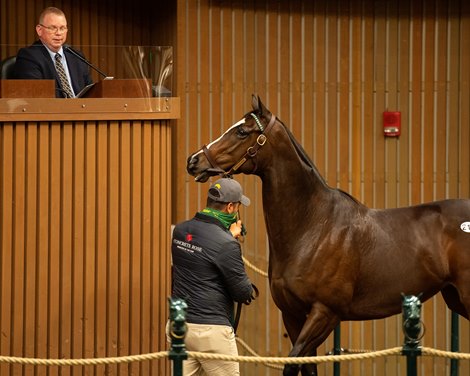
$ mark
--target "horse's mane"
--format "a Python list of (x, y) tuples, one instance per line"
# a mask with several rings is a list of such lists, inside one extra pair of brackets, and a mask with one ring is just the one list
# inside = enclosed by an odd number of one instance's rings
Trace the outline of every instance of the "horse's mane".
[[(317, 168), (300, 143), (296, 140), (294, 136), (287, 126), (279, 119), (276, 119), (281, 123), (285, 130), (293, 146), (300, 158), (311, 170), (322, 183), (326, 186), (328, 186), (327, 182), (320, 173)], [(336, 190), (347, 197), (352, 200), (356, 203), (361, 204), (356, 198), (347, 192), (340, 189), (336, 188)]]
[(311, 159), (305, 151), (301, 144), (297, 141), (292, 133), (286, 125), (278, 118), (277, 119), (284, 128), (294, 148), (302, 162), (306, 164), (307, 166), (316, 176), (323, 184), (327, 185), (325, 180), (316, 167)]

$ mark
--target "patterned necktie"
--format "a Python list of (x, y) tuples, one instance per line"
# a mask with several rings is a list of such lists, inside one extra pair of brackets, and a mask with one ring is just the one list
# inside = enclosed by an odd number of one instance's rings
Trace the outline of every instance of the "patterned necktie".
[(61, 60), (61, 56), (58, 52), (55, 56), (55, 63), (57, 72), (59, 76), (62, 88), (68, 98), (73, 98), (74, 96), (71, 88), (66, 74), (63, 66)]

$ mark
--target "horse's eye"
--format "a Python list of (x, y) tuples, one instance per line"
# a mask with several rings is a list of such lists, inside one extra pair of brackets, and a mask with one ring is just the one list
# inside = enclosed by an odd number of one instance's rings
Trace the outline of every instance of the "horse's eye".
[(236, 130), (237, 136), (239, 136), (240, 138), (244, 138), (248, 136), (249, 135), (248, 131), (246, 131), (242, 126), (238, 126), (240, 127), (237, 127), (237, 132)]

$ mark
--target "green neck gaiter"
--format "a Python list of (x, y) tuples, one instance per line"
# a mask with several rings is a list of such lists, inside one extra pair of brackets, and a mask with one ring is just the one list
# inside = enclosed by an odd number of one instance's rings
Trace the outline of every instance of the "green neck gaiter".
[(227, 213), (214, 209), (206, 207), (206, 208), (201, 211), (200, 213), (216, 218), (222, 223), (227, 230), (229, 229), (231, 225), (237, 221), (237, 213), (233, 213), (231, 214)]

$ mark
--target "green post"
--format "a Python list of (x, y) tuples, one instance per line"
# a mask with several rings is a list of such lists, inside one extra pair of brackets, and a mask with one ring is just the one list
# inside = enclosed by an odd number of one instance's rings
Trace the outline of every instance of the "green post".
[(421, 319), (421, 303), (418, 297), (410, 295), (411, 296), (406, 296), (402, 295), (403, 299), (402, 311), (403, 313), (403, 328), (405, 339), (401, 354), (407, 356), (407, 376), (417, 376), (417, 357), (421, 355), (420, 339), (422, 338)]
[[(456, 312), (452, 312), (451, 321), (451, 351), (454, 352), (458, 352), (459, 350), (459, 316)], [(450, 375), (453, 376), (458, 376), (459, 374), (459, 361), (456, 359), (451, 359), (451, 371)]]
[[(336, 328), (334, 330), (334, 341), (333, 354), (336, 355), (341, 355), (341, 335), (340, 330), (341, 326), (339, 323)], [(340, 376), (340, 362), (334, 362), (333, 367), (334, 376)]]
[(171, 340), (171, 347), (169, 353), (169, 359), (173, 361), (173, 376), (183, 376), (183, 361), (187, 359), (187, 355), (184, 340), (187, 331), (186, 318), (187, 305), (185, 301), (181, 299), (177, 299), (169, 298), (170, 310), (170, 317), (169, 332)]

